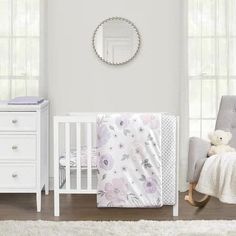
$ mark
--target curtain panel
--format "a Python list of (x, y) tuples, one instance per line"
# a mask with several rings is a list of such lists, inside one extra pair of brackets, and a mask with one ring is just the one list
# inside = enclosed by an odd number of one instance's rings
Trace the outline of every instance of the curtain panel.
[(188, 60), (189, 106), (189, 126), (190, 136), (196, 136), (204, 138), (207, 138), (208, 132), (214, 130), (215, 122), (220, 100), (222, 95), (236, 94), (236, 0), (188, 0)]
[(40, 74), (40, 0), (0, 0), (0, 100), (6, 100), (17, 96), (38, 95), (39, 80)]

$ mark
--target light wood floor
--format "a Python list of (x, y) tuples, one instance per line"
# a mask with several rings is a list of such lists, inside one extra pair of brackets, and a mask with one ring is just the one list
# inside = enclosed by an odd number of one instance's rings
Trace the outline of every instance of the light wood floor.
[(185, 220), (198, 219), (236, 219), (236, 205), (232, 205), (220, 203), (216, 198), (212, 198), (206, 207), (200, 210), (190, 206), (184, 200), (185, 193), (180, 193), (180, 208), (179, 217), (172, 218), (172, 207), (165, 206), (160, 209), (116, 209), (112, 208), (104, 209), (100, 209), (96, 208), (96, 195), (65, 195), (61, 196), (61, 217), (53, 217), (53, 191), (47, 196), (42, 196), (42, 213), (37, 213), (36, 211), (34, 194), (0, 194), (0, 220), (39, 220), (37, 219), (46, 220), (67, 220), (71, 221), (78, 220), (137, 220), (141, 219), (154, 220), (164, 220), (181, 219)]

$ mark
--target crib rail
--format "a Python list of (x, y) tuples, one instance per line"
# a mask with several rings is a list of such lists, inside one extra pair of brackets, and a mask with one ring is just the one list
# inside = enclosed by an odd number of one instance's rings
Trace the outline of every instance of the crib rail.
[[(92, 173), (97, 170), (92, 165), (92, 147), (97, 146), (93, 138), (94, 134), (96, 131), (95, 127), (96, 123), (96, 114), (94, 113), (87, 114), (87, 113), (75, 113), (65, 116), (55, 116), (54, 119), (54, 189), (55, 193), (80, 193), (84, 194), (93, 192), (96, 193), (96, 187), (93, 188), (93, 178)], [(86, 165), (82, 165), (82, 154), (81, 147), (83, 143), (86, 147), (86, 155), (87, 161)], [(72, 148), (74, 150), (76, 163), (72, 167), (71, 160), (71, 152)], [(65, 160), (63, 167), (60, 162), (60, 157), (63, 155)], [(64, 149), (60, 148), (64, 146)], [(82, 174), (84, 178), (82, 178)]]

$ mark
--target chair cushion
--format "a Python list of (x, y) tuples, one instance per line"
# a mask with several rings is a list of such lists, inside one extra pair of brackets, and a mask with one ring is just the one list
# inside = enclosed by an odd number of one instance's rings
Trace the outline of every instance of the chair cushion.
[(231, 146), (235, 148), (236, 148), (236, 96), (223, 96), (221, 100), (220, 106), (217, 119), (215, 128), (216, 130), (219, 129), (226, 131), (230, 131), (232, 134), (232, 138), (229, 144)]

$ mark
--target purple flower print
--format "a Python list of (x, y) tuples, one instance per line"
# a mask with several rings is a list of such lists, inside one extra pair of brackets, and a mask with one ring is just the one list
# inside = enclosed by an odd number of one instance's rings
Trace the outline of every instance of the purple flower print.
[(150, 114), (144, 114), (146, 115), (142, 115), (141, 118), (143, 122), (144, 125), (148, 125), (151, 129), (156, 129), (160, 128), (160, 122), (158, 118), (154, 115)]
[(146, 193), (155, 193), (157, 190), (157, 182), (154, 178), (150, 177), (149, 179), (148, 177), (144, 183), (144, 188)]
[(111, 170), (113, 166), (114, 162), (114, 161), (111, 155), (109, 154), (104, 154), (106, 155), (102, 155), (100, 158), (99, 163), (100, 168), (104, 169), (105, 170)]
[(127, 126), (129, 122), (130, 115), (128, 114), (123, 114), (119, 116), (118, 116), (115, 121), (116, 124), (119, 129), (123, 129), (123, 128), (127, 127)]
[(101, 125), (97, 127), (97, 147), (100, 147), (106, 144), (110, 138), (111, 135), (110, 134), (108, 129), (106, 125)]
[(122, 178), (114, 178), (113, 180), (112, 178), (112, 183), (106, 183), (105, 186), (105, 198), (114, 206), (122, 206), (122, 204), (124, 204), (127, 199), (128, 185), (124, 179)]
[(139, 158), (144, 159), (145, 157), (145, 150), (143, 146), (138, 142), (134, 142), (130, 145), (128, 153), (133, 160), (137, 160), (137, 158)]

